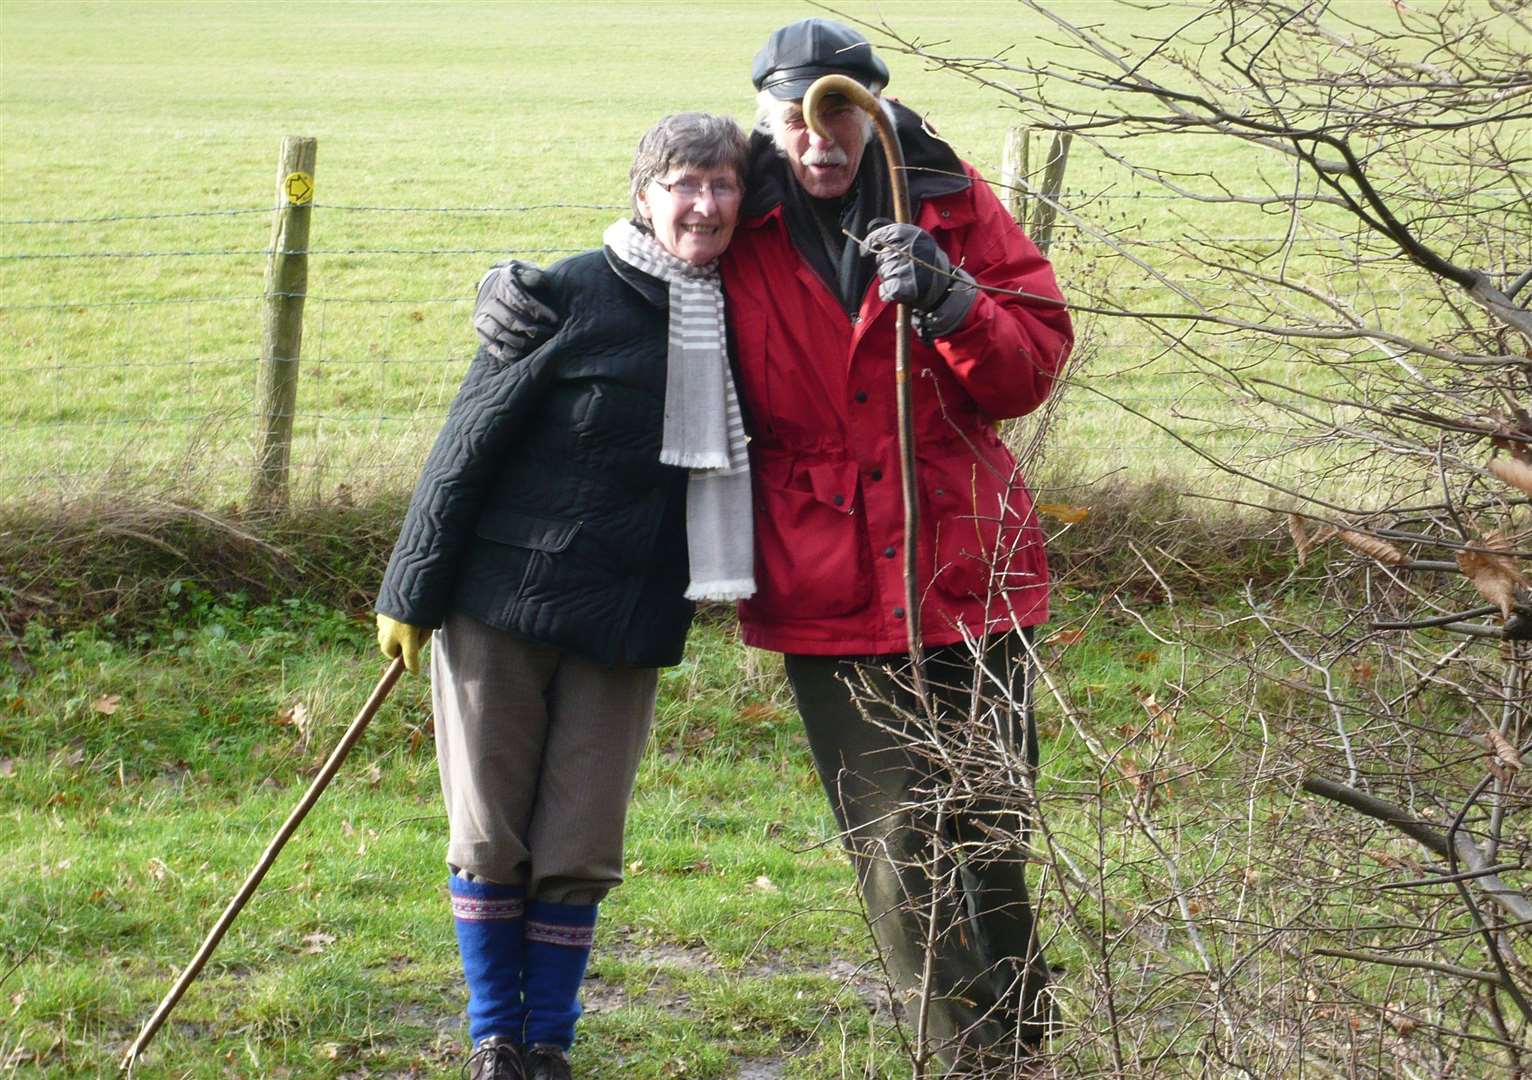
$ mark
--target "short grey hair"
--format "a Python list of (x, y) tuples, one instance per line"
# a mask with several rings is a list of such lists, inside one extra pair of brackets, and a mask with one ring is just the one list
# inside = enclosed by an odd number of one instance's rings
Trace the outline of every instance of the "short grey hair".
[[(802, 106), (802, 100), (775, 98), (768, 89), (757, 92), (757, 113), (756, 128), (768, 134), (779, 156), (785, 157), (787, 152), (777, 119), (788, 105)], [(869, 144), (875, 136), (876, 126), (872, 116), (862, 111), (864, 145)], [(873, 96), (881, 101), (881, 94), (873, 90)]]
[(640, 211), (638, 197), (650, 181), (660, 178), (678, 165), (707, 170), (730, 167), (744, 186), (749, 152), (747, 138), (732, 118), (697, 112), (688, 112), (665, 116), (644, 134), (640, 142), (630, 172), (630, 199), (634, 222), (641, 225), (645, 223)]

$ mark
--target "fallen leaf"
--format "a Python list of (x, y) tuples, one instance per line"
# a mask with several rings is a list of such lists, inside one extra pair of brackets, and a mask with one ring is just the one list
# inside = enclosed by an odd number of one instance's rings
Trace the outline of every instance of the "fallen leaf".
[(295, 702), (289, 706), (279, 709), (277, 715), (277, 722), (281, 725), (294, 727), (298, 733), (299, 737), (300, 750), (307, 749), (312, 726), (312, 720), (303, 702)]
[(9, 778), (14, 776), (15, 772), (15, 764), (13, 759), (9, 758), (0, 758), (0, 778)]
[(1140, 703), (1154, 722), (1161, 724), (1167, 733), (1175, 727), (1175, 715), (1169, 709), (1157, 702), (1154, 693), (1140, 699)]
[(1299, 567), (1303, 566), (1313, 545), (1312, 540), (1305, 530), (1302, 517), (1295, 513), (1288, 513), (1287, 518), (1287, 525), (1289, 533), (1294, 542)]
[[(1458, 552), (1456, 559), (1460, 569), (1483, 598), (1499, 607), (1504, 618), (1509, 619), (1514, 610), (1516, 589), (1526, 587), (1527, 581), (1510, 558), (1492, 551), (1465, 551)], [(1491, 538), (1486, 538), (1485, 545), (1492, 548)]]
[(777, 894), (781, 890), (765, 875), (760, 875), (755, 880), (753, 884), (754, 888), (762, 892), (770, 894)]
[(324, 932), (317, 931), (304, 936), (302, 940), (306, 947), (305, 952), (311, 954), (320, 954), (324, 952), (325, 948), (336, 940), (335, 936)]
[(1497, 760), (1507, 769), (1513, 772), (1518, 771), (1521, 766), (1521, 755), (1515, 746), (1496, 728), (1492, 727), (1487, 729), (1488, 741)]
[(1052, 518), (1066, 524), (1075, 524), (1085, 521), (1090, 515), (1090, 507), (1053, 503), (1037, 503), (1036, 510), (1044, 516)]
[(1517, 459), (1532, 462), (1532, 449), (1527, 446), (1527, 435), (1523, 428), (1525, 414), (1516, 409), (1518, 415), (1508, 416), (1499, 413), (1491, 414), (1491, 418), (1496, 422), (1496, 427), (1490, 438), (1491, 445), (1495, 448), (1507, 452)]
[(380, 766), (375, 762), (369, 764), (365, 774), (365, 778), (369, 787), (378, 787), (381, 782), (383, 774)]
[(105, 715), (111, 715), (118, 711), (120, 700), (120, 695), (103, 695), (94, 700), (91, 704), (91, 708), (96, 712)]
[(1388, 1002), (1386, 1009), (1388, 1021), (1400, 1035), (1407, 1035), (1417, 1029), (1418, 1025), (1414, 1020), (1405, 1010), (1405, 1003), (1401, 1001)]
[(1487, 464), (1488, 471), (1502, 481), (1526, 494), (1532, 495), (1532, 465), (1513, 457), (1496, 457)]
[(1083, 630), (1079, 629), (1058, 630), (1048, 637), (1047, 642), (1068, 646), (1077, 643), (1083, 636)]
[(1148, 773), (1143, 772), (1137, 763), (1131, 756), (1124, 754), (1118, 757), (1118, 765), (1123, 777), (1132, 787), (1136, 797), (1142, 797), (1146, 808), (1152, 809), (1159, 801), (1159, 795), (1152, 771)]
[(1401, 565), (1410, 561), (1410, 557), (1393, 545), (1382, 539), (1353, 530), (1343, 529), (1336, 532), (1336, 537), (1352, 549), (1385, 565)]

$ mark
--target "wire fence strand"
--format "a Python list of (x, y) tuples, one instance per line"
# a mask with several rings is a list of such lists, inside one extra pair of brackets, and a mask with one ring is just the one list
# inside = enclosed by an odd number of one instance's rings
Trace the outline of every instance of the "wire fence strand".
[[(429, 206), (314, 203), (311, 210), (357, 223), (325, 233), (327, 244), (274, 249), (263, 234), (272, 206), (233, 206), (0, 220), (0, 430), (14, 434), (0, 476), (14, 488), (19, 478), (74, 484), (113, 471), (180, 461), (238, 488), (249, 465), (252, 432), (267, 416), (257, 407), (264, 306), (272, 297), (306, 302), (302, 376), (291, 469), (302, 475), (354, 470), (411, 478), (476, 347), (468, 318), (480, 263), (518, 257), (542, 263), (587, 249), (551, 244), (547, 223), (517, 221), (539, 213), (567, 214), (562, 227), (578, 230), (582, 213), (594, 227), (625, 205), (599, 202), (536, 202), (518, 205)], [(1163, 361), (1174, 352), (1150, 340), (1112, 343), (1114, 397), (1129, 407), (1205, 424), (1213, 443), (1239, 440), (1238, 400), (1204, 387), (1178, 390)], [(1209, 246), (1314, 247), (1352, 243), (1354, 236), (1202, 235), (1166, 218), (1154, 226), (1170, 235), (1092, 236), (1060, 221), (1052, 250), (1056, 259), (1090, 258), (1100, 265), (1151, 248), (1167, 253)], [(1175, 440), (1141, 423), (1124, 424), (1118, 406), (1081, 394), (1061, 417), (1053, 452), (1095, 459), (1106, 453), (1166, 458), (1177, 451)], [(259, 288), (267, 261), (275, 255), (309, 257), (310, 288), (269, 293)], [(1154, 203), (1164, 192), (1064, 192), (1060, 202)], [(433, 243), (410, 243), (436, 217), (461, 230), (470, 219), (506, 218)], [(473, 259), (460, 292), (443, 267), (428, 260)], [(1164, 291), (1159, 282), (1113, 280), (1113, 289)], [(396, 452), (388, 465), (366, 461), (385, 446)], [(91, 267), (84, 292), (72, 264)], [(1086, 436), (1110, 428), (1109, 444)], [(113, 296), (108, 290), (151, 294)]]

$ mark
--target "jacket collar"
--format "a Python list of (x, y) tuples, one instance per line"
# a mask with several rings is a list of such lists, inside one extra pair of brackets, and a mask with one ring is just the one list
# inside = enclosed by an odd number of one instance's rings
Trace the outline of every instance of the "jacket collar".
[[(895, 117), (895, 131), (905, 156), (906, 178), (913, 217), (918, 218), (921, 205), (926, 200), (966, 190), (971, 184), (962, 162), (947, 143), (929, 129), (919, 115), (897, 102), (889, 101)], [(747, 195), (741, 209), (741, 222), (753, 225), (783, 205), (787, 198), (787, 185), (795, 182), (787, 163), (773, 143), (767, 121), (763, 120), (751, 134), (747, 176)], [(865, 152), (881, 156), (882, 152), (875, 138)]]
[(642, 296), (645, 301), (660, 310), (667, 310), (669, 303), (669, 287), (667, 283), (631, 266), (619, 257), (612, 248), (604, 246), (603, 250), (607, 263), (617, 276)]

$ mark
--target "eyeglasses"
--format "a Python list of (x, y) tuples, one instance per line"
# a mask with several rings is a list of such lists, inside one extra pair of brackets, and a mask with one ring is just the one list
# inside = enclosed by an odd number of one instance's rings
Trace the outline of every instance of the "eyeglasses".
[(687, 200), (696, 200), (705, 193), (710, 193), (713, 199), (721, 204), (739, 200), (742, 196), (742, 189), (736, 184), (727, 180), (702, 183), (686, 177), (667, 182), (656, 178), (653, 182), (676, 198)]

